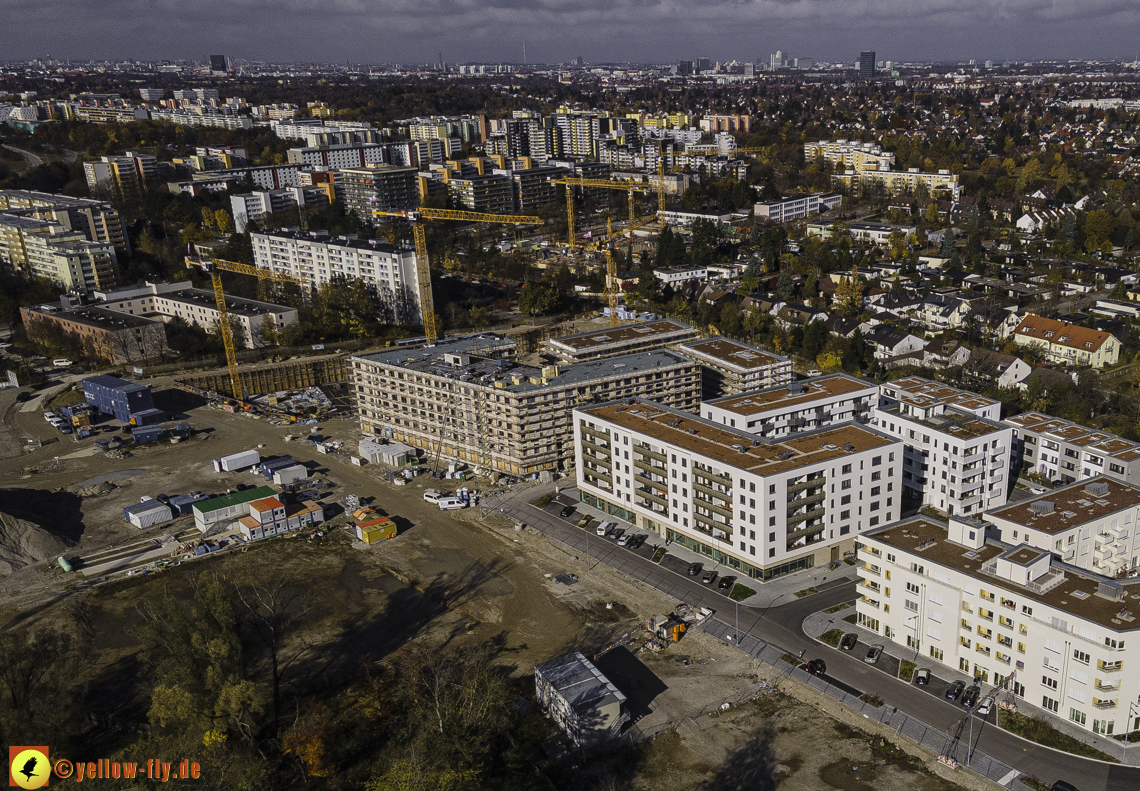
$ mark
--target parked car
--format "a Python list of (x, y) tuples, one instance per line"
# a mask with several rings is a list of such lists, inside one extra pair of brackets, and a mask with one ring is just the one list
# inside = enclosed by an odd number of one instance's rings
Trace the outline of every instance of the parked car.
[(441, 493), (433, 490), (429, 490), (424, 492), (423, 497), (424, 501), (428, 502), (437, 503), (443, 496)]
[(922, 668), (915, 673), (915, 683), (918, 685), (928, 685), (930, 678), (930, 669)]
[(644, 534), (638, 534), (632, 538), (627, 546), (630, 549), (637, 549), (647, 540), (647, 536)]
[(633, 536), (627, 535), (623, 535), (618, 538), (617, 543), (619, 546), (628, 547), (630, 543)]
[(694, 562), (689, 565), (687, 574), (690, 576), (695, 576), (699, 574), (703, 568), (703, 564), (699, 562)]
[(29, 391), (22, 391), (16, 394), (16, 401), (21, 403), (29, 401), (33, 397), (33, 393)]
[(840, 649), (848, 651), (853, 651), (858, 642), (858, 635), (855, 633), (847, 633), (842, 638), (839, 645)]
[(45, 411), (43, 414), (44, 419), (50, 422), (53, 419), (58, 418), (53, 411)]
[(822, 375), (822, 371), (818, 369), (811, 369), (806, 372), (806, 377), (817, 377)]
[(705, 573), (701, 579), (702, 584), (712, 584), (716, 580), (718, 576), (718, 572), (714, 570), (710, 570)]
[(73, 431), (71, 427), (65, 423), (61, 423), (54, 425), (62, 434), (69, 435), (73, 433)]
[(610, 527), (610, 523), (602, 521), (595, 529), (596, 536), (604, 537), (607, 533)]
[(972, 708), (977, 704), (981, 691), (980, 687), (976, 685), (972, 685), (966, 689), (962, 696), (961, 703), (967, 708)]
[(69, 367), (74, 364), (72, 361), (64, 358), (58, 358), (53, 360), (53, 366), (58, 367)]
[(1032, 494), (1037, 495), (1046, 494), (1048, 490), (1044, 487), (1039, 486), (1035, 486), (1028, 489)]
[(869, 647), (865, 657), (864, 661), (871, 664), (877, 663), (883, 651), (883, 646), (877, 644)]
[(976, 709), (976, 713), (985, 716), (989, 714), (992, 709), (995, 702), (994, 697), (989, 695), (981, 699)]
[(826, 663), (821, 659), (817, 658), (808, 662), (804, 667), (805, 671), (813, 675), (821, 675), (826, 673)]
[(729, 575), (721, 578), (718, 584), (718, 588), (722, 590), (730, 590), (735, 583), (736, 577)]
[(1051, 788), (1051, 791), (1080, 791), (1073, 785), (1067, 781), (1059, 780), (1054, 782)]
[(953, 701), (957, 700), (962, 693), (966, 686), (965, 682), (958, 680), (951, 683), (944, 696), (949, 700)]
[(626, 532), (624, 528), (618, 528), (613, 530), (610, 537), (616, 540), (620, 539), (624, 536)]
[(564, 518), (568, 517), (574, 513), (576, 509), (574, 505), (567, 505), (560, 510), (559, 515)]

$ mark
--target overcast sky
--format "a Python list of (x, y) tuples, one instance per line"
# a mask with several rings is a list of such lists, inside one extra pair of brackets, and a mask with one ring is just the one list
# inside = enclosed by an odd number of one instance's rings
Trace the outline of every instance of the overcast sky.
[(202, 58), (211, 53), (252, 60), (375, 63), (435, 62), (441, 52), (448, 63), (520, 61), (525, 40), (528, 63), (565, 61), (580, 55), (590, 62), (668, 62), (705, 56), (715, 61), (762, 59), (776, 51), (828, 61), (854, 61), (861, 49), (875, 50), (880, 60), (929, 60), (1075, 58), (1136, 58), (1140, 49), (1140, 0), (0, 0), (0, 58), (23, 59), (51, 54), (59, 59)]

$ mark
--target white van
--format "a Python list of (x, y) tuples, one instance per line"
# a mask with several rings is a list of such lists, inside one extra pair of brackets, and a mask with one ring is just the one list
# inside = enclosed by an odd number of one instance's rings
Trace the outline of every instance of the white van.
[(428, 502), (437, 503), (443, 496), (441, 493), (433, 490), (429, 490), (424, 492), (423, 497), (424, 501)]
[(597, 527), (595, 531), (597, 536), (605, 537), (613, 525), (610, 522), (602, 521)]
[(438, 500), (438, 506), (440, 510), (455, 510), (464, 508), (467, 506), (467, 502), (457, 497), (446, 497)]

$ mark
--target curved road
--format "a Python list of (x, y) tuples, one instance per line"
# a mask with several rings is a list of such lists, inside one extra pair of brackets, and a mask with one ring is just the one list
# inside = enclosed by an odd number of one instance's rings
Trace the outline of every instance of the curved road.
[(43, 160), (33, 153), (5, 144), (4, 148), (21, 156), (27, 160), (32, 167), (36, 167), (43, 164)]
[[(835, 651), (806, 635), (801, 625), (809, 615), (836, 604), (856, 599), (855, 581), (827, 588), (817, 595), (766, 608), (739, 606), (739, 631), (791, 653), (799, 654), (801, 650), (826, 658), (829, 676), (861, 691), (875, 693), (887, 704), (934, 727), (947, 729), (964, 715), (963, 708), (909, 684), (905, 684), (864, 663), (861, 657)], [(490, 505), (585, 554), (588, 540), (590, 562), (603, 562), (693, 606), (706, 606), (716, 610), (718, 621), (735, 630), (736, 609), (727, 598), (692, 578), (668, 569), (667, 564), (653, 564), (651, 544), (632, 552), (618, 546), (612, 541), (589, 535), (556, 514), (562, 504), (555, 501), (543, 511), (526, 503), (537, 495), (534, 489), (525, 488)], [(1049, 783), (1062, 779), (1075, 783), (1081, 791), (1135, 791), (1140, 788), (1140, 769), (1090, 760), (1048, 749), (1021, 739), (975, 717), (973, 747), (1019, 770)]]

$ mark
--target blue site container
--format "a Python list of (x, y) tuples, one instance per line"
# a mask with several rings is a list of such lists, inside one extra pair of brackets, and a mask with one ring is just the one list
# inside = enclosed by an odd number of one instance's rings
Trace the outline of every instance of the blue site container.
[(105, 414), (110, 415), (125, 423), (130, 423), (132, 416), (154, 409), (153, 398), (149, 387), (112, 376), (100, 375), (83, 380), (82, 385), (86, 402)]

